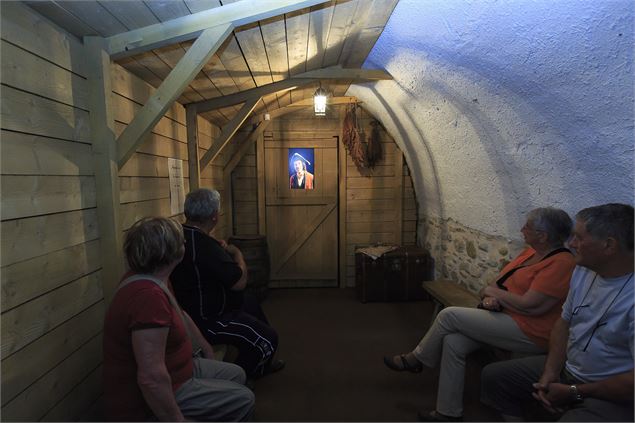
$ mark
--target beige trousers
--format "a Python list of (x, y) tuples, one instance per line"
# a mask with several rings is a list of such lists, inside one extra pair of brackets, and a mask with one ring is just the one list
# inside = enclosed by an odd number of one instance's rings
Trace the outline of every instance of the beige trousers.
[(440, 371), (436, 410), (445, 415), (456, 417), (463, 416), (463, 395), (466, 357), (471, 353), (484, 346), (489, 345), (511, 351), (535, 354), (544, 353), (544, 349), (537, 346), (522, 332), (510, 316), (504, 313), (473, 308), (457, 307), (447, 307), (440, 312), (424, 337), (413, 351), (416, 358), (425, 366), (433, 368), (440, 364)]

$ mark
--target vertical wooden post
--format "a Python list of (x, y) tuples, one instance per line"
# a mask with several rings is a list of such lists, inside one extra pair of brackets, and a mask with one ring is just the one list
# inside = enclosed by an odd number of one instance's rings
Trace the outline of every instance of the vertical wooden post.
[(100, 252), (102, 264), (102, 284), (106, 305), (111, 301), (123, 272), (122, 232), (120, 216), (120, 189), (118, 173), (118, 161), (112, 102), (112, 94), (110, 68), (111, 62), (102, 37), (89, 36), (84, 38), (84, 45), (87, 69), (89, 91), (91, 136), (96, 189), (96, 201), (100, 240)]
[(199, 188), (200, 188), (200, 174), (199, 157), (198, 136), (197, 109), (195, 104), (188, 104), (186, 107), (187, 142), (188, 148), (188, 157), (189, 179), (190, 184), (189, 186), (190, 192)]
[(264, 133), (260, 133), (256, 141), (256, 158), (258, 189), (258, 232), (261, 235), (266, 235), (266, 226), (265, 181), (265, 160), (264, 156), (265, 152), (264, 143)]
[(346, 104), (340, 107), (340, 127), (338, 143), (339, 184), (339, 238), (339, 285), (341, 289), (347, 287), (347, 239), (346, 235), (347, 207), (347, 153), (342, 141), (343, 137), (343, 126), (346, 110)]
[(401, 245), (402, 241), (403, 217), (403, 152), (397, 147), (396, 147), (394, 176), (395, 180), (394, 182), (395, 192), (395, 203), (396, 209), (394, 225), (393, 225), (395, 233), (395, 244)]

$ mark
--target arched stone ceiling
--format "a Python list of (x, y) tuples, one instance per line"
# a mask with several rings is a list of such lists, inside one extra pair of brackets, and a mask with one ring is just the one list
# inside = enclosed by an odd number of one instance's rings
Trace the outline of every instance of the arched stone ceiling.
[(633, 89), (633, 41), (634, 3), (630, 0), (545, 0), (535, 1), (401, 0), (365, 63), (368, 68), (385, 68), (395, 80), (352, 86), (346, 94), (360, 97), (365, 107), (379, 119), (403, 149), (412, 172), (421, 214), (454, 219), (472, 228), (496, 235), (517, 238), (526, 212), (535, 207), (551, 205), (563, 208), (572, 214), (585, 207), (606, 202), (633, 202)]

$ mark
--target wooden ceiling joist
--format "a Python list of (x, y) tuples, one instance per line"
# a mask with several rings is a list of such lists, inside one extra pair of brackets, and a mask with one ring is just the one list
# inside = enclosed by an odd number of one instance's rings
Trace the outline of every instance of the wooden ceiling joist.
[(350, 69), (339, 66), (333, 66), (325, 68), (319, 69), (299, 74), (287, 79), (236, 93), (195, 103), (197, 112), (202, 113), (212, 110), (244, 102), (251, 98), (257, 96), (261, 97), (265, 95), (285, 90), (294, 89), (321, 79), (337, 79), (357, 81), (389, 80), (393, 78), (389, 73), (383, 70), (354, 68)]
[(163, 82), (138, 113), (130, 124), (126, 128), (117, 140), (118, 150), (118, 165), (120, 170), (136, 150), (139, 145), (144, 141), (146, 136), (161, 118), (167, 110), (199, 72), (224, 41), (234, 28), (231, 24), (225, 24), (212, 28), (206, 29), (198, 38)]
[(225, 24), (237, 27), (323, 3), (329, 0), (245, 0), (216, 8), (210, 9), (189, 15), (111, 36), (107, 38), (107, 50), (113, 59), (116, 59), (185, 41), (196, 38), (203, 31), (211, 27)]
[(246, 102), (234, 118), (224, 126), (219, 137), (208, 151), (203, 156), (200, 161), (200, 171), (202, 172), (209, 163), (219, 155), (221, 151), (244, 122), (251, 113), (260, 100), (260, 97), (256, 97)]
[[(270, 119), (274, 119), (299, 110), (300, 108), (312, 106), (313, 104), (313, 98), (305, 98), (305, 99), (292, 103), (284, 107), (269, 112)], [(332, 97), (327, 99), (327, 107), (336, 105), (349, 104), (358, 102), (357, 98), (352, 96), (341, 96), (339, 97)], [(252, 123), (256, 123), (264, 119), (264, 116), (254, 116)]]

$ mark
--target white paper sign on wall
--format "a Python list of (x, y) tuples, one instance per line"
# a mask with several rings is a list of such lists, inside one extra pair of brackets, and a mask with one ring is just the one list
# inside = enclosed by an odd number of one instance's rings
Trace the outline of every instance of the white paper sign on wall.
[(172, 158), (168, 158), (170, 193), (171, 214), (174, 215), (183, 213), (184, 201), (185, 197), (182, 160)]

